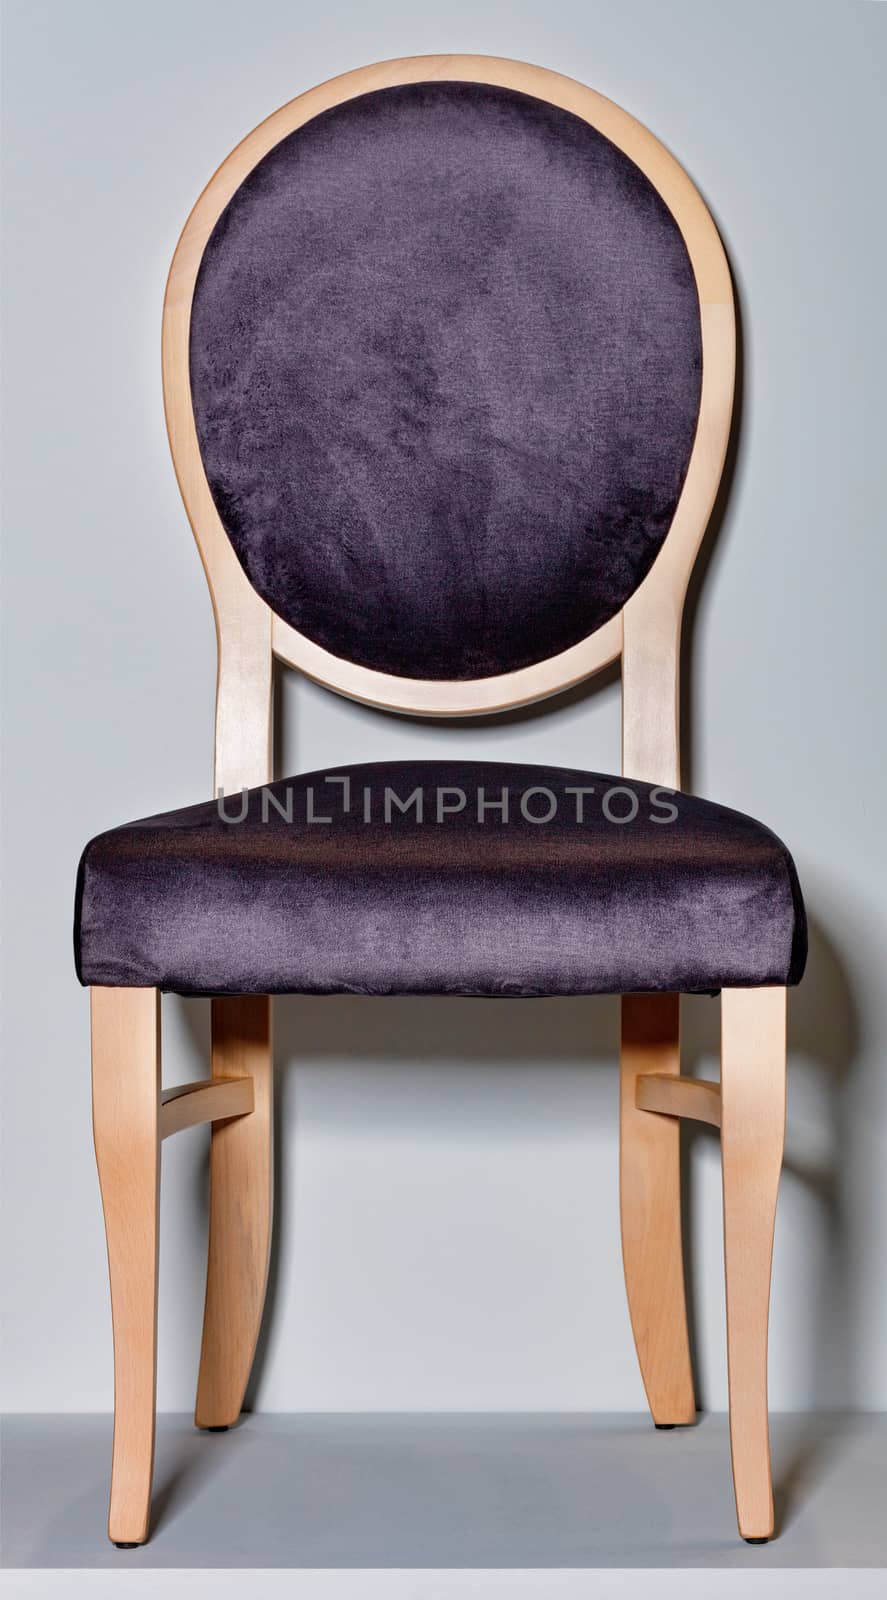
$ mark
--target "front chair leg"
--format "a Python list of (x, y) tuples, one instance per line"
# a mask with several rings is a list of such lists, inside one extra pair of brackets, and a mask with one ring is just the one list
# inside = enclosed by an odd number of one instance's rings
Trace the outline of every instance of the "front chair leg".
[(748, 1540), (763, 1541), (773, 1535), (774, 1517), (769, 1440), (767, 1385), (767, 1351), (771, 1268), (777, 1192), (784, 1145), (786, 1057), (786, 989), (780, 988), (722, 991), (722, 1152), (730, 1425), (733, 1472), (740, 1534)]
[(195, 1416), (196, 1426), (221, 1429), (235, 1422), (240, 1414), (261, 1324), (269, 1266), (273, 1194), (273, 1096), (270, 998), (264, 995), (219, 998), (212, 1002), (212, 1072), (214, 1080), (247, 1076), (253, 1080), (254, 1108), (250, 1115), (213, 1123), (210, 1159), (210, 1214), (206, 1298)]
[(148, 1536), (155, 1428), (160, 1149), (160, 1026), (159, 993), (155, 988), (91, 988), (92, 1063), (94, 1140), (105, 1222), (110, 1279), (114, 1353), (114, 1427), (109, 1536), (117, 1544), (136, 1545)]

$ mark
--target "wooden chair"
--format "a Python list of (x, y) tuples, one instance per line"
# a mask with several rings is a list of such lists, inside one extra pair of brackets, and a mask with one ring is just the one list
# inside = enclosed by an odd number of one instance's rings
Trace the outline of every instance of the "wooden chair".
[[(91, 990), (95, 1143), (107, 1233), (114, 1337), (115, 1413), (109, 1535), (121, 1547), (148, 1539), (154, 1437), (160, 1142), (194, 1123), (212, 1123), (209, 1257), (195, 1424), (224, 1430), (238, 1419), (262, 1321), (272, 1217), (271, 992), (622, 993), (621, 1208), (625, 1281), (641, 1372), (656, 1427), (691, 1424), (697, 1415), (687, 1327), (681, 1235), (679, 1121), (688, 1116), (721, 1127), (731, 1436), (739, 1531), (754, 1543), (774, 1532), (766, 1395), (769, 1280), (785, 1103), (786, 987), (800, 979), (806, 950), (803, 905), (789, 854), (763, 826), (679, 792), (679, 640), (686, 585), (715, 499), (731, 426), (735, 315), (728, 266), (711, 216), (687, 175), (645, 127), (594, 91), (545, 69), (486, 57), (438, 56), (394, 61), (348, 73), (293, 100), (248, 135), (218, 169), (189, 216), (171, 267), (163, 316), (164, 399), (175, 470), (210, 586), (218, 633), (215, 792), (250, 791), (246, 826), (226, 824), (213, 801), (99, 836), (85, 850), (78, 882), (78, 973)], [(609, 817), (561, 818), (554, 835), (523, 801), (513, 827), (468, 812), (420, 827), (414, 814), (368, 827), (350, 802), (334, 824), (288, 826), (276, 807), (263, 823), (258, 796), (271, 775), (272, 665), (275, 657), (343, 695), (402, 713), (467, 718), (543, 699), (619, 660), (623, 678), (623, 771)], [(212, 995), (212, 1077), (164, 1093), (160, 1073), (160, 989)], [(722, 990), (721, 1085), (680, 1075), (679, 992)], [(299, 804), (317, 784), (392, 783), (395, 766), (294, 779)], [(512, 768), (560, 806), (576, 774)], [(461, 764), (464, 784), (502, 780), (503, 767)], [(423, 768), (421, 783), (454, 783), (453, 763)], [(645, 814), (674, 790), (675, 821)], [(644, 819), (618, 816), (626, 792)]]

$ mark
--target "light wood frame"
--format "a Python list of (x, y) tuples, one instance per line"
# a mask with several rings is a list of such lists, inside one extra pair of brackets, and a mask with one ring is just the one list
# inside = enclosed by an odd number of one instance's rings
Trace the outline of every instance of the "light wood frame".
[[(678, 163), (648, 130), (607, 98), (565, 76), (523, 63), (471, 55), (439, 55), (386, 62), (344, 74), (301, 95), (267, 118), (234, 149), (203, 190), (186, 223), (171, 264), (163, 312), (163, 378), (167, 425), (176, 474), (213, 597), (222, 660), (236, 670), (244, 648), (257, 660), (266, 653), (268, 628), (274, 655), (322, 684), (352, 698), (391, 710), (431, 716), (475, 716), (535, 702), (577, 683), (619, 657), (626, 647), (640, 658), (662, 650), (650, 627), (677, 635), (686, 585), (714, 502), (729, 437), (733, 395), (735, 330), (730, 272), (716, 228), (699, 193)], [(319, 113), (370, 90), (434, 79), (480, 82), (516, 89), (575, 113), (620, 147), (645, 174), (671, 211), (686, 243), (700, 303), (703, 379), (698, 425), (684, 486), (669, 533), (651, 571), (622, 612), (572, 648), (521, 670), (465, 682), (412, 679), (371, 670), (331, 654), (287, 624), (255, 593), (236, 558), (214, 504), (204, 472), (193, 415), (188, 356), (192, 297), (206, 244), (225, 206), (252, 169), (276, 144)], [(652, 729), (668, 699), (644, 714), (635, 736), (657, 749)], [(656, 781), (671, 782), (671, 764), (664, 760)]]
[[(163, 311), (163, 376), (166, 419), (176, 475), (208, 580), (216, 622), (218, 649), (214, 785), (230, 792), (271, 778), (272, 670), (275, 657), (338, 693), (397, 712), (450, 717), (490, 714), (555, 695), (619, 658), (623, 682), (623, 772), (627, 777), (679, 788), (679, 647), (686, 586), (716, 497), (730, 430), (734, 377), (734, 306), (729, 268), (714, 223), (688, 175), (649, 131), (613, 103), (571, 79), (538, 67), (489, 57), (441, 54), (386, 62), (344, 74), (290, 101), (245, 137), (210, 180), (186, 223), (172, 262)], [(467, 682), (413, 680), (376, 672), (324, 651), (277, 616), (250, 586), (222, 526), (203, 469), (192, 410), (188, 356), (191, 304), (201, 258), (212, 229), (236, 188), (274, 145), (318, 113), (369, 90), (432, 79), (480, 82), (519, 90), (571, 111), (605, 134), (644, 171), (669, 208), (684, 238), (699, 294), (703, 363), (700, 411), (691, 460), (671, 528), (649, 573), (619, 614), (571, 649), (518, 671)], [(212, 1123), (210, 1233), (204, 1328), (195, 1419), (200, 1427), (225, 1429), (240, 1412), (261, 1322), (270, 1248), (272, 1193), (271, 1007), (266, 995), (212, 1002), (212, 1079), (162, 1094), (158, 995), (153, 989), (92, 989), (95, 1142), (108, 1239), (115, 1352), (115, 1424), (109, 1533), (114, 1542), (133, 1545), (147, 1538), (153, 1453), (160, 1140), (201, 1120)], [(738, 1521), (744, 1537), (763, 1541), (773, 1530), (766, 1391), (767, 1316), (774, 1213), (784, 1125), (785, 989), (724, 992), (721, 1086), (680, 1077), (679, 996), (635, 995), (623, 998), (620, 1135), (623, 1256), (633, 1332), (651, 1411), (659, 1427), (692, 1422), (696, 1414), (684, 1291), (680, 1203), (679, 1118), (697, 1117), (722, 1130), (731, 1428)]]

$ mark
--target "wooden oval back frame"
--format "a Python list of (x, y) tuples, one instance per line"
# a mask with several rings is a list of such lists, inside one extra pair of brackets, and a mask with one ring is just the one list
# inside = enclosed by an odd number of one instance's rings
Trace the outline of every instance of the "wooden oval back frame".
[[(389, 61), (346, 73), (297, 97), (265, 120), (235, 148), (208, 183), (187, 221), (171, 264), (163, 311), (163, 385), (168, 432), (177, 478), (211, 591), (219, 643), (219, 699), (217, 709), (217, 782), (262, 782), (268, 774), (271, 657), (277, 657), (330, 689), (368, 704), (400, 712), (453, 717), (489, 713), (537, 701), (575, 684), (622, 655), (626, 697), (625, 766), (630, 775), (677, 782), (677, 644), (686, 586), (718, 489), (729, 433), (733, 400), (735, 330), (731, 278), (720, 238), (702, 198), (680, 165), (647, 129), (608, 99), (565, 76), (536, 66), (483, 56), (438, 55)], [(573, 647), (523, 669), (469, 681), (423, 680), (384, 674), (331, 654), (288, 625), (253, 590), (234, 553), (211, 496), (200, 454), (192, 407), (189, 370), (189, 332), (193, 293), (204, 249), (221, 212), (254, 166), (280, 141), (317, 114), (369, 90), (434, 79), (498, 84), (545, 100), (578, 115), (618, 146), (646, 175), (672, 213), (684, 239), (697, 285), (701, 314), (703, 379), (697, 429), (684, 487), (669, 531), (651, 570), (621, 612)]]

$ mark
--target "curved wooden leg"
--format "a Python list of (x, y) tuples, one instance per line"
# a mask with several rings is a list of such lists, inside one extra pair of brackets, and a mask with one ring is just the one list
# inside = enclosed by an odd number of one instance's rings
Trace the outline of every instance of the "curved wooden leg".
[(641, 1372), (652, 1416), (657, 1425), (687, 1424), (695, 1421), (696, 1409), (686, 1312), (681, 1225), (679, 1120), (637, 1108), (636, 1081), (639, 1073), (680, 1073), (679, 995), (636, 995), (623, 996), (620, 1111), (620, 1189), (623, 1262), (630, 1315)]
[(786, 1053), (786, 989), (725, 990), (722, 995), (722, 1150), (730, 1424), (734, 1483), (740, 1534), (751, 1540), (770, 1538), (774, 1527), (767, 1398), (767, 1352), (771, 1266), (778, 1183), (784, 1144)]
[(273, 1090), (271, 1044), (271, 1000), (266, 995), (214, 999), (212, 1006), (212, 1078), (250, 1076), (254, 1087), (254, 1109), (249, 1115), (213, 1124), (211, 1137), (209, 1245), (205, 1310), (195, 1417), (196, 1426), (212, 1428), (231, 1425), (239, 1416), (259, 1334), (266, 1289), (270, 1249), (273, 1188), (272, 1153)]
[(109, 1536), (115, 1543), (138, 1544), (147, 1540), (154, 1455), (160, 1151), (160, 1032), (159, 993), (155, 989), (94, 987), (91, 991), (93, 1105), (94, 1140), (106, 1229), (111, 1293), (114, 1354), (114, 1427)]

